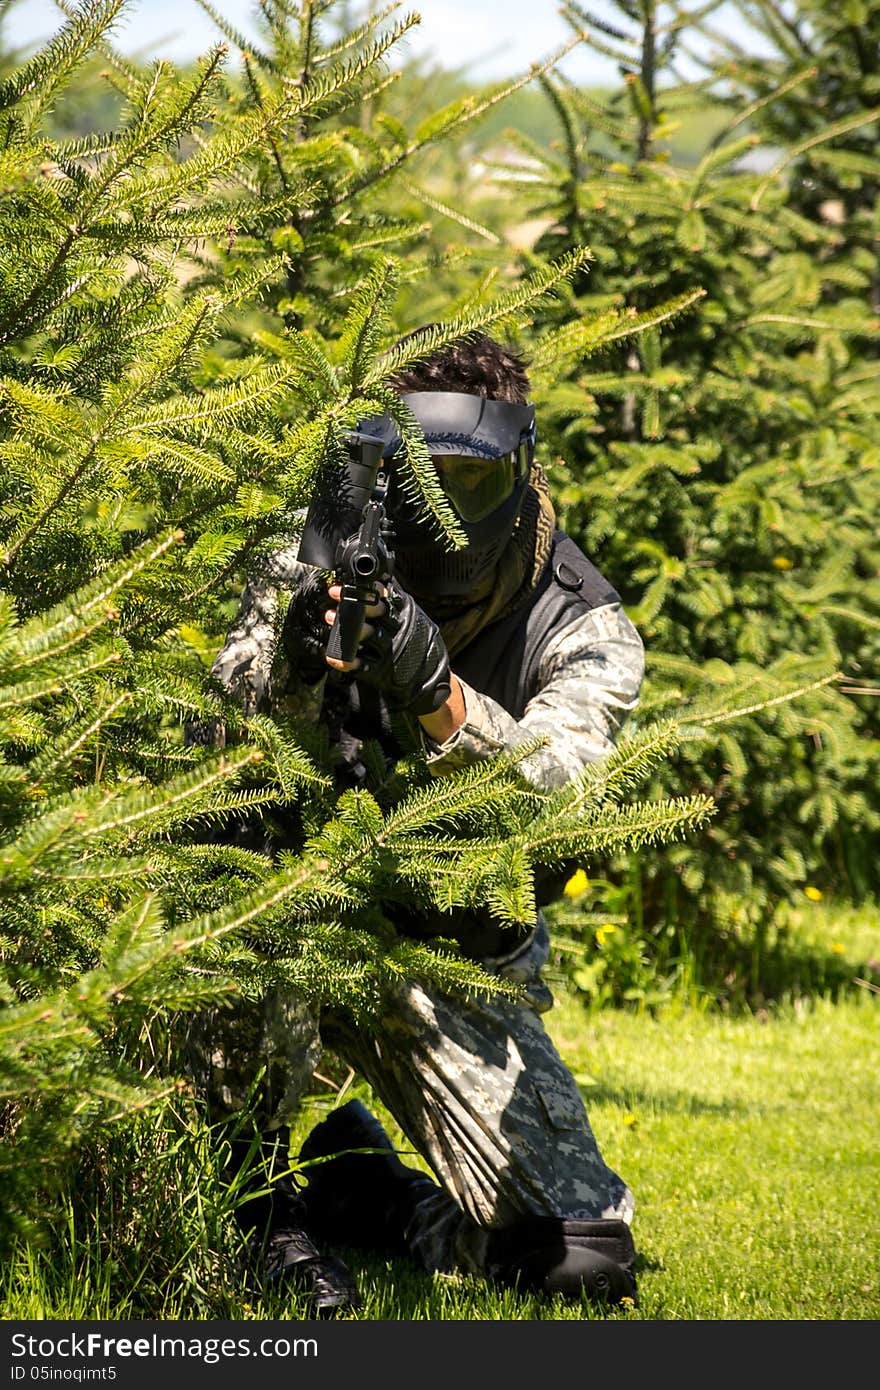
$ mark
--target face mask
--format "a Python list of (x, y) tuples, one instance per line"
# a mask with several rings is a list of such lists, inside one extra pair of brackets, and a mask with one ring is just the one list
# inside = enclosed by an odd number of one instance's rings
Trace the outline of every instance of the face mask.
[(393, 460), (401, 446), (397, 427), (388, 415), (361, 423), (362, 431), (383, 438), (389, 463), (390, 482), (386, 504), (394, 530), (393, 546), (399, 570), (415, 593), (450, 597), (469, 596), (489, 579), (514, 530), (526, 492), (534, 452), (535, 415), (533, 406), (491, 401), (459, 392), (419, 392), (401, 396), (422, 428), (442, 486), (468, 540), (467, 547), (454, 553), (444, 550), (419, 508), (406, 499), (397, 485)]

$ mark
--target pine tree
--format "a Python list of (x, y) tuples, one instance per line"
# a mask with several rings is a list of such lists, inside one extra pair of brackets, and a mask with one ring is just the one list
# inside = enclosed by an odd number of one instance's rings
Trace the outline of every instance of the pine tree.
[[(589, 241), (594, 259), (566, 303), (542, 314), (571, 345), (587, 352), (598, 314), (629, 312), (647, 331), (620, 349), (593, 351), (587, 369), (560, 359), (535, 381), (544, 399), (545, 455), (563, 507), (563, 524), (615, 581), (647, 643), (648, 667), (641, 717), (672, 710), (702, 732), (677, 755), (675, 789), (710, 793), (720, 809), (701, 841), (605, 865), (613, 883), (625, 878), (631, 929), (657, 963), (705, 961), (705, 982), (724, 994), (773, 989), (766, 947), (777, 907), (809, 885), (857, 894), (870, 886), (865, 844), (878, 827), (876, 737), (870, 703), (860, 706), (849, 692), (873, 666), (878, 616), (876, 536), (876, 325), (863, 249), (803, 207), (782, 172), (757, 166), (758, 128), (807, 81), (803, 73), (779, 72), (757, 93), (754, 62), (745, 66), (748, 91), (738, 84), (739, 62), (685, 83), (675, 65), (690, 35), (684, 11), (663, 19), (653, 0), (637, 0), (598, 18), (576, 3), (565, 7), (570, 22), (619, 63), (624, 82), (602, 103), (555, 73), (543, 81), (562, 133), (552, 154), (520, 140), (532, 164), (525, 172), (498, 170), (507, 185), (537, 194), (531, 210), (548, 225), (527, 264)], [(714, 104), (730, 115), (694, 167), (674, 167), (667, 154), (678, 112)], [(843, 114), (828, 95), (812, 121), (821, 121), (828, 161), (833, 162)], [(656, 305), (672, 301), (687, 311), (657, 332), (648, 326)]]
[[(761, 37), (761, 57), (744, 50), (726, 35), (712, 34), (718, 67), (734, 72), (736, 88), (750, 97), (755, 109), (752, 124), (778, 155), (764, 177), (768, 184), (784, 173), (789, 188), (789, 206), (834, 233), (821, 246), (824, 274), (839, 260), (838, 298), (867, 296), (874, 315), (880, 313), (880, 255), (877, 248), (877, 208), (880, 195), (880, 159), (877, 154), (880, 131), (880, 7), (875, 0), (858, 0), (834, 8), (811, 0), (784, 5), (775, 0), (746, 1), (739, 6), (748, 33)], [(763, 185), (756, 190), (754, 202), (759, 207), (765, 193)], [(777, 89), (784, 89), (772, 100), (766, 99)]]
[[(107, 39), (122, 0), (96, 0), (78, 6), (47, 46), (5, 75), (0, 94), (4, 154), (0, 168), (0, 450), (2, 457), (0, 660), (0, 870), (3, 960), (0, 982), (0, 1166), (6, 1195), (3, 1236), (46, 1214), (82, 1146), (178, 1094), (184, 1065), (174, 1045), (174, 1017), (282, 983), (315, 1003), (347, 1006), (367, 1027), (385, 983), (410, 974), (463, 992), (503, 988), (444, 941), (434, 948), (395, 936), (382, 907), (401, 898), (442, 911), (484, 902), (500, 920), (522, 924), (533, 914), (533, 867), (682, 836), (712, 813), (706, 796), (630, 801), (630, 787), (667, 756), (677, 737), (671, 724), (643, 734), (602, 772), (549, 797), (524, 784), (511, 757), (433, 783), (414, 755), (377, 774), (372, 789), (336, 795), (318, 750), (285, 714), (246, 716), (207, 682), (220, 593), (245, 556), (289, 539), (292, 514), (308, 499), (321, 458), (362, 413), (401, 408), (386, 383), (406, 362), (481, 328), (513, 329), (581, 270), (586, 254), (577, 248), (494, 298), (398, 344), (392, 318), (398, 266), (380, 255), (348, 290), (326, 336), (292, 326), (217, 365), (228, 324), (266, 288), (270, 298), (290, 267), (280, 253), (234, 269), (205, 248), (245, 235), (257, 243), (296, 205), (308, 211), (336, 178), (339, 139), (317, 140), (282, 192), (259, 181), (288, 122), (326, 111), (353, 80), (345, 61), (295, 85), (283, 82), (231, 116), (223, 50), (213, 51), (187, 75), (160, 61), (144, 71), (116, 56)], [(119, 129), (70, 141), (49, 138), (45, 123), (95, 46), (101, 46), (126, 102)], [(417, 430), (403, 418), (411, 483), (455, 542), (454, 525)], [(268, 854), (229, 842), (231, 820), (274, 826), (295, 810), (300, 837)], [(230, 736), (225, 749), (187, 744), (182, 726), (195, 720), (224, 722)], [(596, 323), (597, 341), (637, 327), (621, 314)], [(318, 284), (307, 317), (319, 323), (325, 295)], [(317, 263), (314, 279), (332, 284), (332, 267)], [(553, 333), (539, 346), (550, 361), (557, 350)]]

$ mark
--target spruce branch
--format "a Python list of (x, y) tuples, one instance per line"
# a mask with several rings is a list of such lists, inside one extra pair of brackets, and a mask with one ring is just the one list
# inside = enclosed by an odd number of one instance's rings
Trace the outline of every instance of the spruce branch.
[(788, 150), (774, 165), (759, 185), (752, 198), (750, 206), (753, 211), (757, 210), (766, 192), (775, 182), (781, 172), (803, 154), (821, 144), (880, 120), (880, 105), (834, 123)]
[(813, 65), (795, 73), (779, 84), (771, 91), (745, 104), (729, 122), (711, 139), (707, 153), (716, 147), (733, 131), (776, 101), (787, 95), (805, 82), (814, 79), (819, 70)]
[(767, 312), (753, 315), (745, 321), (744, 327), (753, 327), (765, 324), (771, 324), (798, 329), (828, 331), (840, 334), (870, 337), (880, 335), (880, 320), (856, 318), (851, 320), (838, 317), (809, 317), (804, 315)]
[(330, 779), (320, 772), (304, 750), (290, 738), (284, 736), (275, 721), (263, 716), (252, 716), (245, 721), (243, 727), (271, 760), (271, 764), (281, 792), (285, 799), (295, 801), (300, 789), (304, 784), (325, 788), (331, 785)]
[[(540, 740), (531, 740), (518, 749), (516, 755), (502, 756), (458, 771), (413, 792), (387, 814), (383, 829), (383, 842), (396, 842), (431, 827), (449, 828), (463, 822), (479, 823), (484, 817), (494, 815), (497, 804), (510, 802), (510, 792), (519, 786), (511, 776), (518, 763), (532, 754), (541, 744)], [(522, 805), (533, 807), (543, 800), (540, 793), (530, 789), (522, 793)]]
[(557, 331), (543, 337), (531, 360), (534, 370), (546, 369), (573, 355), (581, 356), (599, 349), (612, 342), (643, 334), (685, 313), (706, 296), (706, 291), (699, 287), (653, 309), (640, 313), (633, 308), (606, 313), (585, 324), (579, 321), (565, 325)]
[(30, 125), (34, 125), (42, 116), (56, 92), (66, 83), (85, 58), (108, 33), (122, 12), (128, 0), (83, 0), (70, 8), (70, 20), (45, 45), (10, 76), (0, 82), (0, 111), (8, 110), (20, 104), (25, 98), (29, 99)]
[(249, 766), (264, 759), (262, 751), (244, 747), (167, 782), (156, 792), (139, 787), (127, 793), (116, 794), (101, 786), (64, 797), (61, 802), (27, 824), (20, 835), (0, 845), (0, 873), (6, 873), (11, 883), (32, 872), (46, 856), (83, 852), (96, 839), (121, 839), (138, 831), (147, 833), (148, 838), (158, 836), (201, 809), (219, 786), (223, 786)]
[[(26, 704), (41, 701), (50, 696), (60, 694), (65, 687), (57, 673), (50, 673), (28, 681), (22, 681), (0, 689), (0, 711), (19, 708)], [(76, 681), (120, 662), (123, 656), (116, 646), (91, 652), (81, 658), (78, 663), (68, 665), (65, 671), (64, 683)]]
[[(111, 157), (107, 158), (89, 185), (88, 193), (64, 234), (47, 267), (35, 281), (22, 303), (11, 308), (9, 313), (0, 321), (0, 343), (6, 342), (21, 330), (22, 321), (28, 321), (31, 309), (41, 303), (78, 239), (86, 233), (96, 210), (114, 183), (118, 182), (139, 159), (143, 159), (155, 146), (172, 140), (177, 133), (183, 130), (215, 78), (223, 59), (224, 51), (218, 48), (201, 66), (201, 70), (191, 88), (157, 129), (146, 128), (112, 147)], [(187, 181), (172, 180), (174, 194), (178, 197)], [(186, 163), (190, 186), (199, 179), (191, 176), (195, 157)], [(223, 168), (223, 160), (215, 158), (212, 167)], [(134, 179), (128, 193), (132, 197), (136, 183)], [(163, 68), (161, 63), (156, 70), (156, 81)]]
[[(401, 0), (392, 0), (370, 14), (360, 25), (341, 35), (335, 43), (331, 42), (322, 48), (318, 60), (322, 66), (331, 64), (343, 54), (360, 45), (393, 14), (401, 9)], [(418, 13), (407, 13), (405, 21), (408, 29), (421, 22)]]
[(222, 420), (231, 424), (248, 421), (256, 406), (266, 407), (273, 401), (278, 400), (295, 382), (295, 373), (284, 364), (272, 364), (257, 368), (239, 383), (223, 386), (216, 386), (191, 399), (191, 403), (184, 407), (177, 401), (157, 402), (142, 416), (131, 421), (117, 432), (121, 435), (155, 429), (219, 424)]
[(452, 207), (424, 188), (405, 178), (400, 178), (400, 184), (410, 195), (435, 211), (455, 222), (467, 230), (475, 233), (485, 240), (496, 246), (502, 245), (502, 238), (489, 228), (466, 214), (462, 210)]
[(238, 48), (243, 57), (253, 57), (262, 67), (271, 72), (276, 72), (278, 69), (271, 54), (262, 49), (235, 27), (225, 15), (206, 0), (196, 0), (196, 2), (230, 43)]
[(150, 567), (183, 537), (177, 529), (142, 544), (129, 555), (88, 582), (66, 600), (27, 622), (19, 628), (9, 649), (14, 654), (6, 669), (11, 672), (26, 668), (36, 662), (54, 659), (119, 615), (114, 600), (123, 590)]
[(693, 723), (689, 726), (681, 726), (681, 739), (699, 739), (705, 736), (703, 730), (713, 725), (724, 723), (788, 703), (814, 691), (820, 689), (844, 678), (843, 672), (836, 671), (831, 674), (808, 684), (745, 706), (704, 715), (693, 716)]
[(28, 776), (37, 784), (50, 780), (55, 773), (67, 768), (92, 740), (111, 726), (116, 717), (129, 708), (133, 699), (133, 692), (124, 691), (102, 708), (95, 717), (82, 721), (77, 728), (49, 745), (28, 765)]
[(357, 391), (369, 373), (373, 360), (384, 335), (385, 324), (398, 281), (397, 269), (393, 261), (387, 259), (379, 263), (353, 297), (339, 345), (339, 368), (342, 378), (348, 383), (350, 391)]
[(707, 795), (658, 800), (624, 807), (608, 806), (585, 824), (558, 825), (554, 828), (542, 826), (524, 835), (524, 842), (534, 862), (550, 865), (560, 864), (569, 860), (586, 859), (625, 847), (633, 851), (649, 844), (664, 843), (702, 827), (716, 812), (715, 802)]
[(582, 35), (576, 34), (573, 38), (550, 57), (532, 65), (524, 75), (481, 100), (471, 97), (463, 98), (423, 124), (412, 140), (381, 165), (349, 180), (329, 204), (331, 208), (353, 199), (377, 183), (386, 179), (402, 165), (427, 146), (477, 120), (511, 95), (560, 62), (581, 40)]
[(548, 265), (537, 268), (518, 286), (466, 316), (458, 316), (437, 326), (418, 330), (379, 358), (376, 369), (365, 378), (363, 385), (366, 391), (379, 380), (391, 377), (472, 333), (484, 332), (502, 321), (515, 318), (525, 310), (553, 296), (593, 259), (589, 248), (579, 246)]
[[(562, 806), (567, 806), (572, 796), (576, 801), (583, 798), (591, 804), (599, 805), (607, 801), (618, 801), (646, 778), (652, 769), (668, 761), (680, 744), (682, 737), (681, 728), (674, 719), (656, 721), (630, 735), (623, 735), (609, 755), (599, 763), (588, 765), (574, 783), (572, 792), (566, 789), (564, 798), (560, 798)], [(542, 814), (549, 817), (553, 814), (548, 807)]]

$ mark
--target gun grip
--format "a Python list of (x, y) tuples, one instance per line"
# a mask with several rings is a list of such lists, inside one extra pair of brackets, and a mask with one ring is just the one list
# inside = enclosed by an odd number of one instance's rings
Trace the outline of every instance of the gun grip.
[(365, 602), (346, 586), (343, 586), (335, 620), (330, 632), (327, 647), (327, 656), (347, 663), (355, 661), (365, 614)]

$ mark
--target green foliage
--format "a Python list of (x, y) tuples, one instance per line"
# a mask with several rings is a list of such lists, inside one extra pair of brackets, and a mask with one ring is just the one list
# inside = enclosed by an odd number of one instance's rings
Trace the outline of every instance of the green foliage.
[[(687, 32), (685, 15), (661, 33), (653, 4), (626, 7), (618, 35), (592, 25), (629, 74), (618, 94), (583, 93), (538, 65), (560, 143), (520, 140), (529, 168), (496, 157), (499, 186), (536, 205), (545, 235), (514, 263), (501, 200), (475, 206), (423, 154), (454, 148), (535, 74), (478, 94), (451, 90), (439, 110), (396, 102), (388, 55), (414, 21), (393, 4), (350, 27), (345, 4), (261, 4), (263, 39), (251, 47), (220, 18), (244, 65), (232, 73), (220, 48), (187, 72), (126, 62), (110, 42), (121, 0), (62, 5), (67, 21), (43, 51), (0, 69), (0, 562), (0, 1170), (6, 1199), (0, 1237), (37, 1283), (43, 1276), (33, 1243), (66, 1211), (77, 1240), (87, 1229), (95, 1300), (109, 1297), (105, 1230), (95, 1237), (86, 1212), (121, 1205), (134, 1236), (125, 1249), (128, 1308), (149, 1317), (177, 1311), (181, 1269), (194, 1292), (187, 1314), (223, 1316), (238, 1309), (221, 1257), (234, 1192), (219, 1196), (210, 1141), (182, 1084), (181, 1019), (280, 983), (369, 1024), (389, 983), (410, 976), (463, 992), (498, 989), (453, 943), (399, 939), (387, 912), (402, 901), (442, 913), (479, 904), (510, 925), (532, 920), (535, 869), (585, 863), (593, 891), (556, 908), (557, 965), (592, 1002), (658, 1007), (676, 993), (704, 1001), (843, 990), (854, 974), (872, 988), (875, 957), (789, 952), (799, 893), (869, 887), (878, 747), (869, 683), (877, 652), (876, 170), (870, 140), (876, 95), (852, 32), (806, 6), (807, 68), (773, 20), (781, 57), (669, 87), (657, 79)], [(648, 642), (649, 675), (639, 716), (611, 758), (556, 794), (537, 793), (509, 757), (433, 782), (414, 754), (374, 773), (370, 789), (337, 793), (314, 732), (285, 715), (243, 717), (205, 679), (251, 559), (286, 545), (320, 462), (364, 412), (393, 409), (405, 438), (409, 486), (453, 546), (461, 541), (416, 425), (387, 386), (395, 371), (446, 343), (485, 327), (523, 347), (532, 362), (547, 464), (567, 527), (617, 584)], [(697, 161), (669, 162), (676, 114), (692, 104), (731, 114)], [(73, 130), (60, 107), (93, 81), (97, 54), (120, 117)], [(166, 1195), (171, 1164), (182, 1196), (169, 1245)], [(773, 144), (775, 167), (754, 168), (755, 137)], [(748, 11), (771, 24), (771, 0)], [(440, 321), (401, 342), (400, 329)]]
[[(0, 625), (0, 1168), (6, 1197), (0, 1242), (58, 1214), (54, 1202), (84, 1144), (101, 1146), (118, 1125), (177, 1102), (184, 1068), (178, 1022), (192, 1012), (283, 984), (315, 1004), (347, 1008), (367, 1028), (389, 984), (410, 976), (466, 992), (507, 989), (444, 940), (426, 945), (397, 937), (383, 909), (403, 899), (443, 912), (480, 903), (511, 924), (534, 916), (533, 868), (574, 856), (675, 838), (706, 821), (712, 805), (704, 795), (629, 801), (631, 785), (671, 746), (672, 725), (607, 775), (548, 798), (525, 785), (512, 758), (434, 782), (414, 755), (377, 772), (371, 789), (338, 794), (310, 729), (283, 715), (246, 718), (205, 679), (252, 554), (285, 546), (320, 462), (362, 414), (396, 409), (406, 441), (411, 485), (454, 546), (460, 539), (418, 430), (387, 386), (404, 363), (486, 326), (513, 332), (580, 274), (589, 254), (578, 246), (401, 344), (393, 323), (401, 266), (387, 256), (382, 220), (366, 199), (415, 150), (460, 128), (482, 105), (463, 100), (424, 121), (404, 149), (396, 127), (370, 123), (362, 104), (384, 78), (383, 57), (411, 21), (381, 31), (382, 15), (347, 37), (320, 43), (330, 5), (266, 5), (267, 52), (252, 52), (241, 84), (227, 77), (220, 47), (185, 74), (160, 61), (143, 70), (118, 57), (107, 37), (121, 3), (99, 0), (77, 6), (47, 47), (5, 73), (0, 93), (4, 156), (0, 165), (0, 562), (3, 578)], [(115, 129), (70, 139), (50, 135), (51, 106), (98, 47), (125, 102)], [(599, 315), (590, 341), (599, 344), (647, 324)], [(535, 345), (549, 365), (573, 349), (550, 334)], [(360, 103), (358, 124), (342, 120), (352, 103)]]
[[(704, 985), (720, 996), (759, 998), (772, 985), (762, 974), (762, 944), (777, 906), (810, 884), (859, 896), (877, 881), (872, 842), (879, 825), (875, 672), (880, 602), (875, 518), (878, 510), (877, 243), (863, 237), (876, 201), (869, 143), (876, 115), (856, 31), (818, 6), (802, 7), (812, 50), (765, 61), (749, 56), (711, 68), (695, 90), (675, 79), (676, 51), (688, 37), (688, 15), (661, 22), (658, 7), (647, 1), (619, 9), (621, 89), (599, 105), (555, 74), (543, 80), (562, 132), (556, 155), (533, 151), (529, 168), (500, 172), (545, 229), (523, 262), (530, 268), (588, 239), (593, 260), (567, 296), (537, 317), (561, 351), (552, 365), (537, 351), (532, 364), (547, 463), (565, 527), (614, 581), (646, 642), (648, 673), (636, 722), (671, 712), (693, 729), (651, 789), (712, 796), (720, 811), (701, 837), (673, 848), (606, 858), (599, 874), (622, 892), (640, 975), (690, 972), (699, 959)], [(665, 145), (677, 114), (693, 97), (728, 107), (730, 118), (690, 168), (671, 165)], [(642, 335), (622, 348), (591, 337), (602, 314), (642, 325)], [(838, 226), (817, 208), (853, 178), (853, 143), (863, 162)], [(804, 196), (805, 167), (823, 170), (820, 202)], [(582, 26), (586, 12), (574, 4), (566, 9), (573, 28)], [(771, 3), (745, 7), (752, 18), (777, 10)], [(610, 159), (601, 138), (611, 130), (619, 152)], [(846, 28), (848, 38), (833, 61), (829, 52)], [(762, 161), (763, 138), (776, 146)]]

